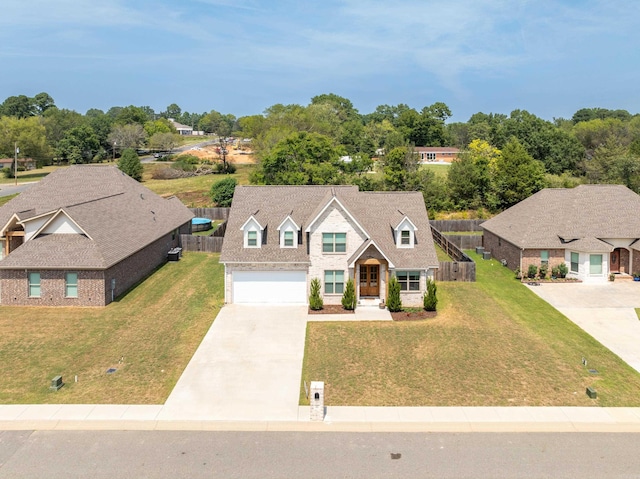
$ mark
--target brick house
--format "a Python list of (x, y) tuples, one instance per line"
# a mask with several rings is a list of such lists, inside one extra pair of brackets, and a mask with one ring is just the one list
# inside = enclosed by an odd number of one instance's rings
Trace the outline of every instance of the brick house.
[(220, 260), (225, 266), (225, 301), (229, 303), (307, 303), (311, 279), (318, 278), (322, 285), (321, 293), (326, 304), (340, 304), (345, 284), (349, 278), (354, 280), (358, 300), (368, 298), (378, 301), (386, 301), (388, 279), (394, 274), (400, 282), (402, 302), (406, 305), (421, 305), (428, 277), (432, 278), (439, 265), (422, 194), (418, 192), (360, 192), (356, 186), (238, 186), (235, 191)]
[(458, 148), (452, 147), (415, 147), (414, 150), (415, 154), (419, 155), (419, 163), (442, 162), (451, 163), (456, 159), (460, 151)]
[(640, 209), (640, 196), (622, 185), (581, 185), (572, 189), (544, 189), (482, 224), (485, 250), (490, 252), (494, 258), (506, 261), (508, 267), (526, 272), (531, 264), (539, 267), (546, 263), (551, 268), (563, 262), (568, 267), (569, 276), (589, 282), (606, 281), (610, 273), (626, 275), (640, 271), (640, 220), (638, 216)]
[(113, 166), (77, 165), (55, 171), (0, 208), (0, 305), (65, 306), (104, 306), (139, 282), (166, 260), (168, 250), (179, 245), (179, 234), (190, 232), (192, 213), (176, 198), (161, 198)]

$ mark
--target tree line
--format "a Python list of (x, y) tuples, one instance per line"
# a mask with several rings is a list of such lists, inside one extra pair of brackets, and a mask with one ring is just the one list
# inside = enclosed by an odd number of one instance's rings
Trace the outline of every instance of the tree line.
[[(508, 115), (478, 112), (466, 122), (451, 122), (452, 113), (446, 104), (439, 101), (417, 110), (405, 104), (378, 106), (372, 113), (361, 114), (348, 99), (331, 93), (314, 96), (308, 105), (274, 104), (261, 114), (239, 117), (218, 112), (192, 113), (183, 111), (175, 102), (159, 113), (147, 106), (112, 107), (107, 112), (92, 108), (84, 114), (58, 108), (48, 93), (40, 93), (31, 98), (23, 95), (8, 97), (0, 106), (0, 155), (12, 156), (15, 142), (19, 143), (21, 156), (34, 158), (41, 164), (62, 161), (72, 163), (99, 161), (112, 157), (127, 148), (172, 149), (179, 138), (169, 118), (210, 134), (224, 137), (230, 135), (250, 138), (259, 164), (250, 181), (257, 184), (357, 184), (362, 190), (421, 190), (431, 211), (474, 209), (496, 211), (506, 208), (544, 187), (571, 187), (581, 183), (621, 183), (640, 193), (640, 115), (623, 110), (583, 107), (569, 119), (544, 120), (524, 110), (515, 110)], [(413, 149), (420, 146), (455, 146), (463, 150), (444, 178), (420, 165)]]

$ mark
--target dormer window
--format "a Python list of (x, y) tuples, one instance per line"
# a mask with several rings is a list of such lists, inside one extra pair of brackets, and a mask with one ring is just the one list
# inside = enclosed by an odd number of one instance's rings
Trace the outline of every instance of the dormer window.
[(257, 235), (258, 237), (257, 231), (248, 231), (247, 234), (247, 246), (250, 247), (257, 247)]
[(280, 240), (280, 248), (297, 248), (298, 242), (298, 237), (300, 228), (291, 217), (289, 214), (281, 223), (278, 228)]
[(287, 247), (293, 247), (294, 245), (294, 232), (292, 231), (285, 231), (284, 234), (284, 246)]
[(415, 233), (417, 230), (417, 228), (413, 222), (412, 222), (406, 215), (395, 228), (395, 240), (397, 248), (413, 248), (415, 244)]
[(241, 229), (243, 231), (244, 241), (244, 248), (260, 248), (262, 243), (263, 237), (263, 233), (264, 229), (256, 219), (252, 215), (244, 224)]

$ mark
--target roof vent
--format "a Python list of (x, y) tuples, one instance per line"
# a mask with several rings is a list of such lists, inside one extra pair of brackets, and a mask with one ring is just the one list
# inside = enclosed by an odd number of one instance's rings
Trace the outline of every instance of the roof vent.
[(140, 193), (140, 198), (144, 200), (144, 196), (143, 193)]

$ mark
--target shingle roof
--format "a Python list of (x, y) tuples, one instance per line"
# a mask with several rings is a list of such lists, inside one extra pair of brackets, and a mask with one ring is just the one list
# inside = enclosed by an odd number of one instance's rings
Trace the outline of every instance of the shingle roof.
[(566, 248), (566, 242), (582, 240), (581, 245), (592, 247), (598, 239), (631, 238), (640, 238), (640, 196), (622, 185), (581, 185), (572, 189), (544, 189), (482, 224), (484, 229), (521, 248)]
[[(306, 234), (302, 233), (302, 243), (296, 248), (280, 248), (277, 227), (289, 214), (303, 232), (334, 197), (344, 206), (397, 268), (421, 268), (438, 267), (438, 262), (423, 197), (420, 192), (360, 192), (356, 186), (237, 186), (235, 192), (226, 230), (220, 261), (224, 263), (244, 262), (255, 263), (309, 263)], [(244, 248), (241, 227), (252, 214), (266, 230), (266, 243), (260, 248)], [(414, 248), (396, 248), (393, 230), (406, 215), (417, 227), (416, 237), (417, 243)]]
[(0, 269), (28, 268), (53, 269), (67, 267), (90, 269), (101, 269), (110, 267), (189, 221), (194, 215), (176, 198), (165, 199), (154, 193), (113, 166), (77, 165), (55, 171), (0, 208), (0, 229), (4, 226), (15, 213), (21, 221), (43, 214), (61, 210), (83, 229), (90, 238), (77, 235), (43, 235), (26, 242), (0, 262)]

